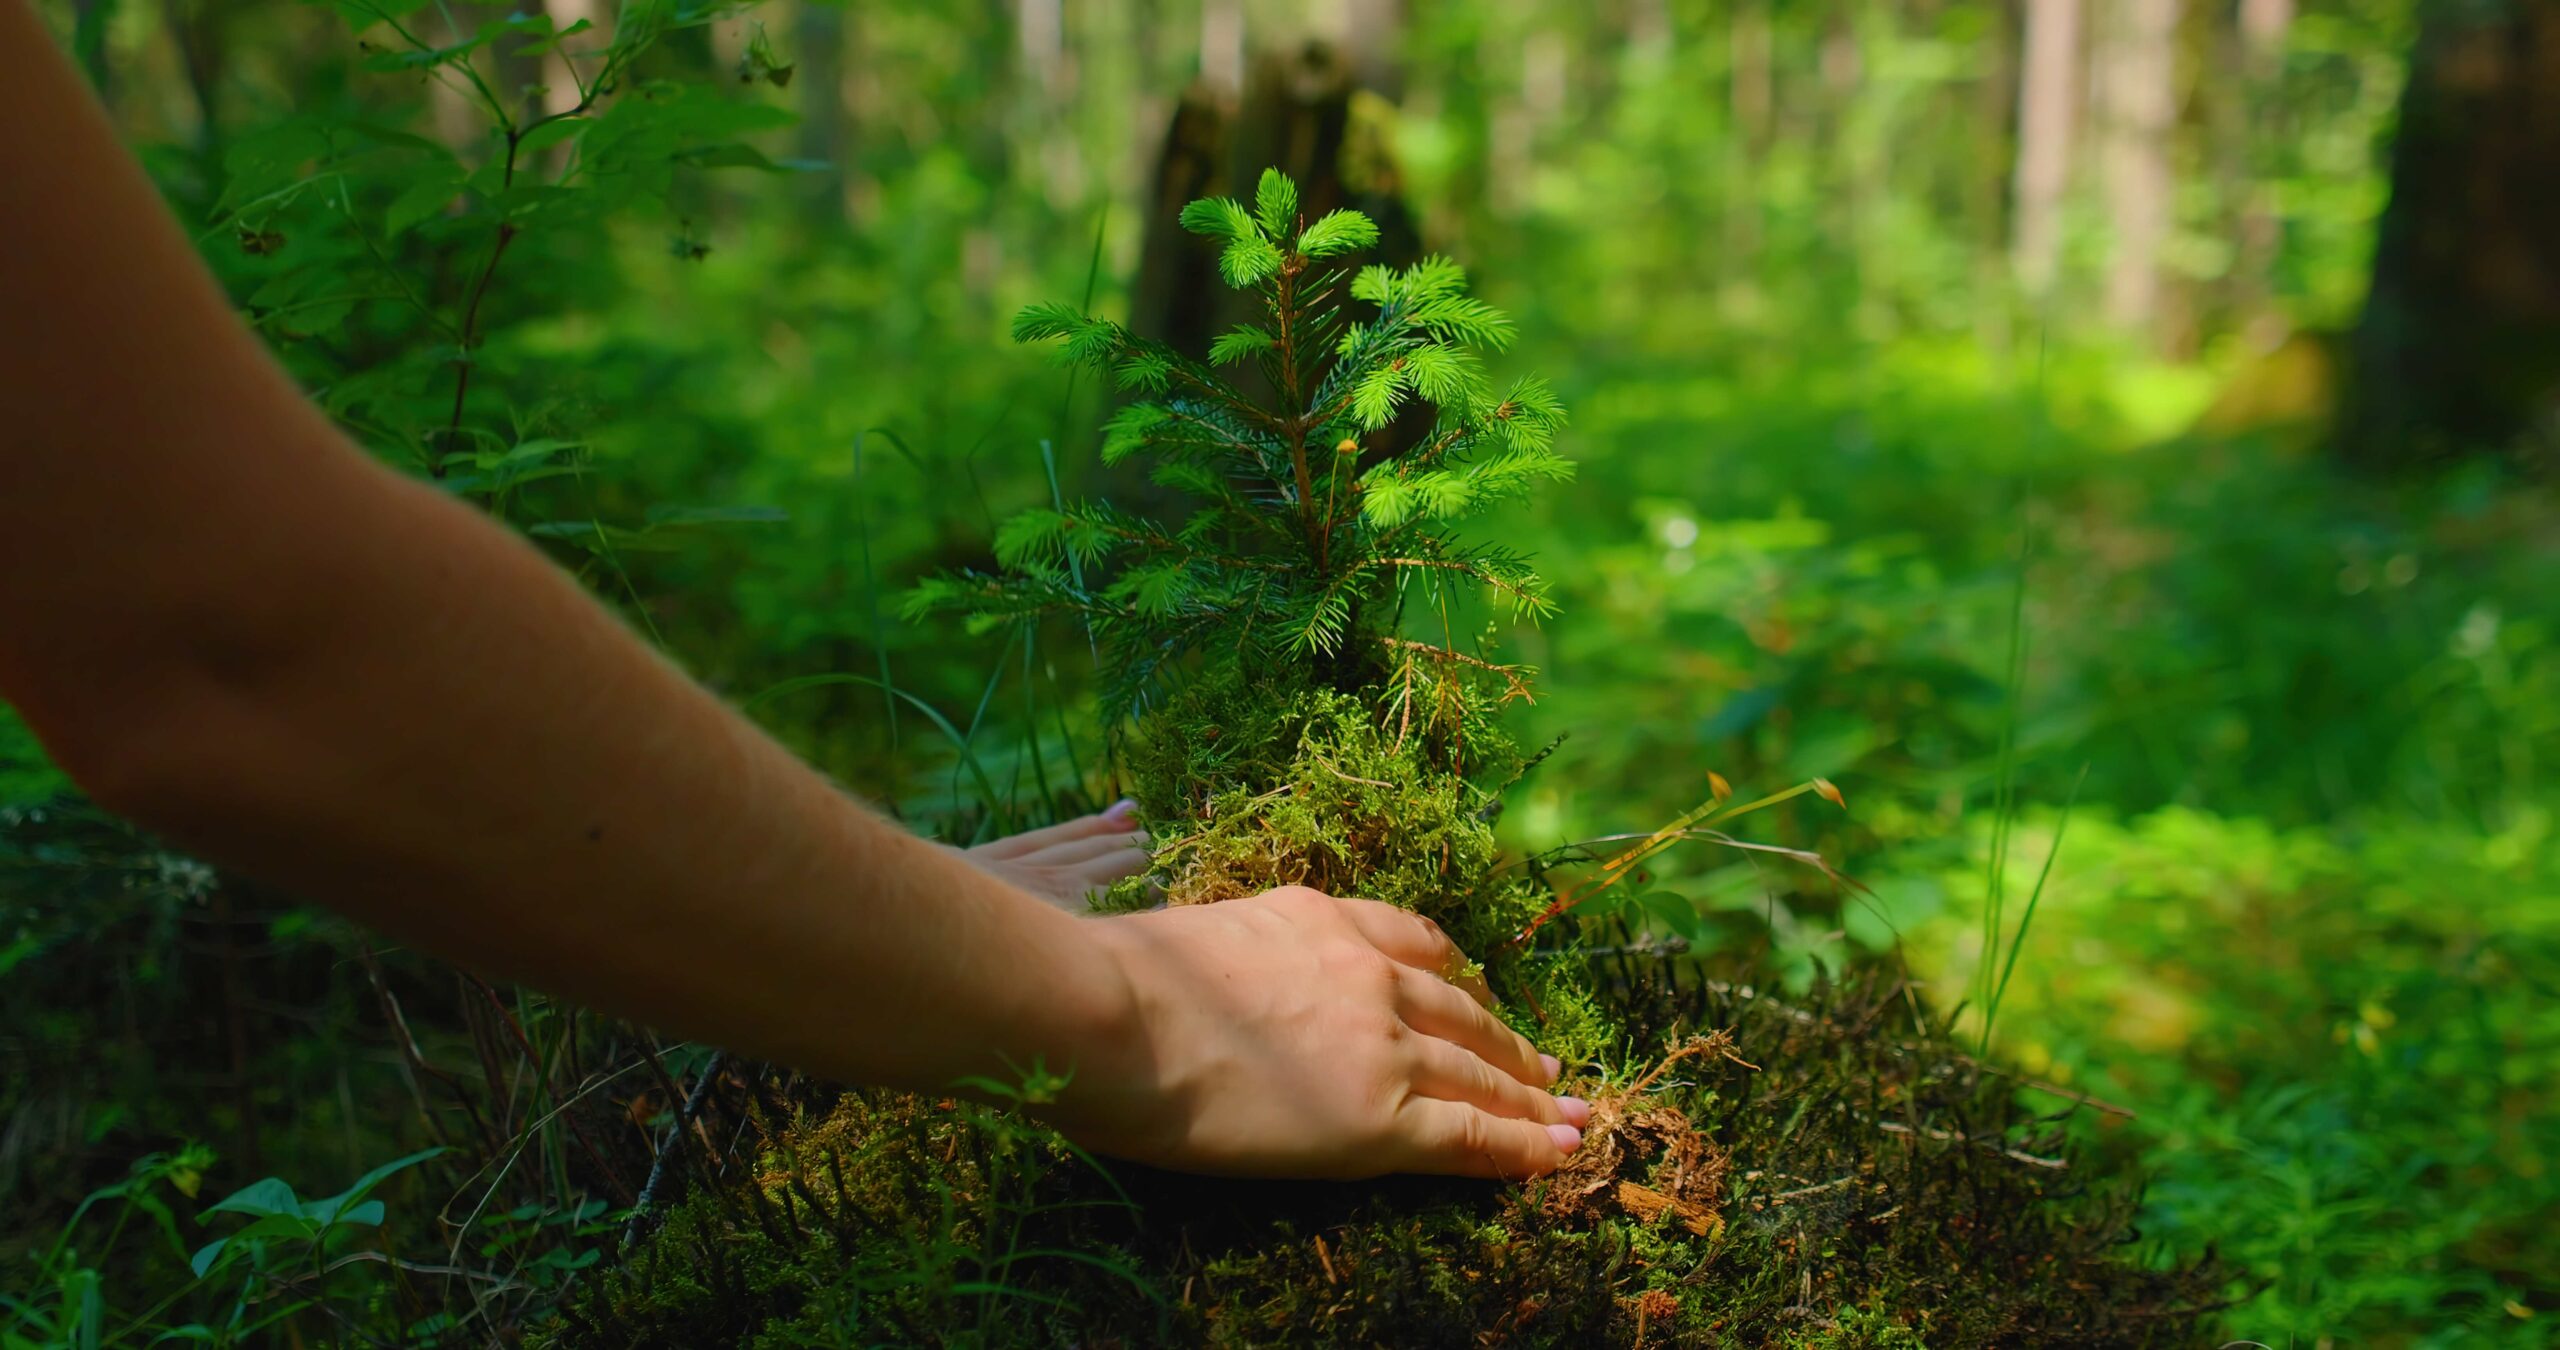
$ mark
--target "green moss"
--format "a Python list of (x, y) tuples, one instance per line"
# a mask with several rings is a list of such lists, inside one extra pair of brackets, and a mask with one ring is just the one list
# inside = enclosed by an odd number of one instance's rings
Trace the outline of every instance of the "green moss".
[(1193, 688), (1143, 720), (1129, 760), (1133, 790), (1156, 841), (1158, 873), (1173, 903), (1207, 903), (1291, 884), (1381, 900), (1427, 914), (1460, 936), (1487, 931), (1501, 916), (1481, 904), (1496, 854), (1491, 822), (1497, 799), (1490, 786), (1520, 761), (1508, 738), (1480, 719), (1467, 739), (1397, 721), (1385, 690), (1341, 692), (1319, 687), (1270, 690), (1222, 683)]
[(1791, 1005), (1710, 978), (1700, 966), (1587, 965), (1593, 998), (1637, 1045), (1665, 1046), (1704, 1026), (1730, 1027), (1736, 1057), (1681, 1063), (1644, 1100), (1688, 1114), (1727, 1167), (1715, 1224), (1698, 1234), (1667, 1214), (1644, 1221), (1603, 1192), (1594, 1206), (1560, 1205), (1557, 1181), (1510, 1187), (1409, 1177), (1359, 1185), (1224, 1182), (1090, 1162), (1039, 1129), (990, 1109), (890, 1094), (855, 1094), (772, 1135), (759, 1176), (697, 1190), (654, 1237), (573, 1300), (549, 1339), (555, 1345), (1118, 1344), (1648, 1345), (1849, 1347), (2191, 1344), (2227, 1277), (2214, 1267), (2151, 1269), (2127, 1245), (2131, 1193), (2088, 1174), (2098, 1163), (2064, 1145), (2011, 1088), (1912, 1020), (1910, 1001), (1890, 983), (1826, 989)]
[(1511, 940), (1553, 897), (1538, 876), (1499, 867), (1490, 826), (1498, 789), (1522, 763), (1481, 705), (1407, 723), (1394, 679), (1351, 689), (1204, 680), (1146, 717), (1129, 758), (1143, 814), (1158, 843), (1158, 881), (1176, 903), (1208, 903), (1289, 883), (1373, 897), (1428, 913), (1482, 958), (1511, 1020), (1567, 1061), (1599, 1115), (1573, 1169), (1518, 1187), (1408, 1178), (1352, 1186), (1219, 1182), (1093, 1162), (1039, 1128), (986, 1107), (859, 1093), (769, 1134), (757, 1176), (699, 1188), (658, 1234), (573, 1299), (552, 1339), (557, 1345), (825, 1345), (956, 1341), (982, 1345), (1547, 1344), (1852, 1347), (2029, 1345), (2154, 1346), (2188, 1344), (2227, 1278), (2213, 1267), (2153, 1270), (2128, 1253), (2130, 1191), (2101, 1183), (2004, 1078), (1973, 1063), (1899, 984), (1862, 982), (1782, 1005), (1696, 960), (1630, 956), (1622, 935), (1568, 916), (1528, 950)]

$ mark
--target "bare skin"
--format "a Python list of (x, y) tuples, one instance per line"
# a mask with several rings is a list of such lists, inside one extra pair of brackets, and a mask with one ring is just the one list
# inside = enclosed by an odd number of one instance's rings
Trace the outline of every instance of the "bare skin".
[(1134, 802), (1122, 801), (1103, 812), (978, 845), (967, 850), (969, 862), (1070, 913), (1086, 913), (1093, 898), (1117, 882), (1144, 869), (1148, 861), (1147, 836), (1136, 829)]
[(1048, 1118), (1100, 1152), (1209, 1173), (1348, 1177), (1413, 1170), (1513, 1178), (1550, 1171), (1578, 1141), (1583, 1104), (1548, 1093), (1555, 1066), (1446, 976), (1464, 959), (1427, 921), (1385, 905), (1297, 890), (1106, 920), (1059, 905), (1126, 861), (1125, 822), (1085, 825), (978, 855), (916, 838), (842, 792), (668, 664), (529, 545), (457, 501), (376, 464), (307, 403), (236, 317), (24, 0), (0, 0), (0, 182), (20, 190), (0, 221), (0, 693), (99, 802), (230, 868), (350, 914), (423, 949), (677, 1032), (848, 1080), (928, 1090), (1038, 1062), (1073, 1076)]

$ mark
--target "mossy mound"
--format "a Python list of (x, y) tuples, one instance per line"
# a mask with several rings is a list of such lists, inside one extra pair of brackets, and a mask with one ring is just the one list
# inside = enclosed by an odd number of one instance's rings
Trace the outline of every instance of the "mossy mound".
[[(1633, 1142), (1602, 1177), (1578, 1172), (1519, 1186), (1406, 1178), (1358, 1185), (1223, 1182), (1091, 1162), (1045, 1132), (985, 1107), (892, 1094), (856, 1093), (773, 1134), (756, 1177), (698, 1191), (619, 1265), (583, 1285), (550, 1338), (558, 1347), (953, 1343), (998, 1345), (1565, 1344), (1827, 1347), (2195, 1344), (2229, 1277), (2211, 1265), (2153, 1269), (2133, 1257), (2126, 1190), (2091, 1182), (2085, 1159), (2021, 1104), (2013, 1083), (1982, 1069), (1917, 1020), (1906, 991), (1887, 982), (1827, 988), (1788, 1004), (1676, 965), (1596, 971), (1632, 1045), (1681, 1046), (1703, 1031), (1724, 1033), (1654, 1077), (1616, 1085), (1630, 1112), (1677, 1113), (1697, 1126), (1685, 1149)], [(1715, 1175), (1711, 1209), (1679, 1202), (1708, 1160)]]
[(1202, 682), (1143, 719), (1127, 759), (1161, 867), (1115, 899), (1133, 907), (1158, 886), (1176, 903), (1211, 903), (1288, 883), (1380, 898), (1428, 913), (1480, 960), (1513, 1021), (1570, 1066), (1566, 1085), (1595, 1106), (1582, 1148), (1563, 1172), (1519, 1186), (1407, 1178), (1353, 1185), (1219, 1182), (1094, 1161), (1033, 1124), (982, 1105), (875, 1092), (756, 1113), (768, 1125), (754, 1166), (691, 1195), (656, 1233), (565, 1303), (558, 1347), (948, 1343), (995, 1345), (1571, 1344), (1825, 1347), (2192, 1344), (2229, 1278), (2211, 1264), (2155, 1269), (2132, 1255), (2129, 1190), (2094, 1183), (2056, 1124), (2022, 1106), (2017, 1085), (1959, 1053), (1909, 988), (1875, 976), (1785, 1003), (1573, 913), (1521, 940), (1556, 897), (1544, 873), (1499, 864), (1492, 829), (1500, 792), (1526, 765), (1484, 707), (1457, 685), (1387, 679), (1350, 691), (1277, 680)]

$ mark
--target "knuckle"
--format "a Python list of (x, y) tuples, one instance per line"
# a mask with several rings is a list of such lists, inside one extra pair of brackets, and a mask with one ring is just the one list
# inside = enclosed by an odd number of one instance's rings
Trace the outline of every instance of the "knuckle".
[(1328, 943), (1321, 957), (1330, 973), (1342, 980), (1385, 988), (1391, 995), (1398, 981), (1395, 963), (1374, 949), (1356, 941)]
[(1265, 893), (1264, 899), (1275, 911), (1294, 916), (1300, 916), (1322, 907), (1326, 899), (1321, 893), (1305, 886), (1289, 885), (1275, 888)]

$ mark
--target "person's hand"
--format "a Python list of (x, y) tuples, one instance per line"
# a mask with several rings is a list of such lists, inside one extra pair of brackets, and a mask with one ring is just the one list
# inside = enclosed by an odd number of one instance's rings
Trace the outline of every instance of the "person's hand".
[(1146, 836), (1136, 830), (1135, 802), (1124, 800), (1101, 812), (964, 849), (968, 861), (1050, 904), (1080, 915), (1088, 910), (1091, 896), (1144, 869), (1148, 860)]
[(1080, 1062), (1050, 1117), (1068, 1136), (1100, 1152), (1182, 1170), (1241, 1175), (1352, 1178), (1407, 1171), (1518, 1179), (1552, 1171), (1579, 1142), (1588, 1104), (1546, 1092), (1559, 1067), (1488, 1011), (1492, 999), (1479, 976), (1460, 976), (1466, 960), (1434, 923), (1393, 906), (1290, 886), (1252, 897), (1089, 921), (1128, 981), (1134, 1004), (1124, 1043), (1100, 1046)]

